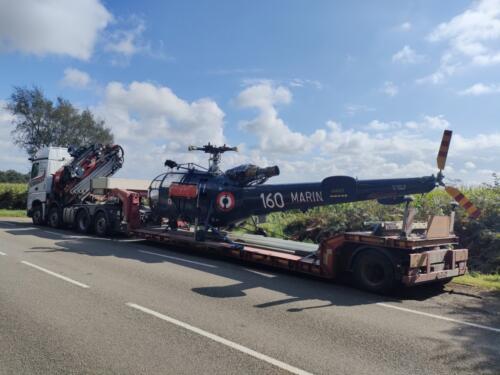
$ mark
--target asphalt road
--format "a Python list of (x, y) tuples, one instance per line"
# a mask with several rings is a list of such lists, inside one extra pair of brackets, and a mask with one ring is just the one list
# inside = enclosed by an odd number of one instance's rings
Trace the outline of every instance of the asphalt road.
[(389, 298), (365, 293), (349, 287), (267, 269), (255, 268), (195, 253), (188, 253), (129, 239), (104, 239), (77, 235), (69, 231), (38, 228), (23, 220), (0, 219), (0, 374), (272, 374), (285, 373), (308, 374), (500, 374), (500, 302), (498, 296), (460, 288), (451, 293), (428, 288)]

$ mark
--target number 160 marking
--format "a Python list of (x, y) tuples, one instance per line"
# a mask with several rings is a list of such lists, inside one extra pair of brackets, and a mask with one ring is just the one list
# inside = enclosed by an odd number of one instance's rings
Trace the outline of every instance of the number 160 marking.
[(263, 193), (260, 194), (264, 208), (275, 208), (273, 207), (283, 208), (285, 205), (283, 195), (279, 192), (275, 192), (277, 193), (269, 193), (266, 195)]

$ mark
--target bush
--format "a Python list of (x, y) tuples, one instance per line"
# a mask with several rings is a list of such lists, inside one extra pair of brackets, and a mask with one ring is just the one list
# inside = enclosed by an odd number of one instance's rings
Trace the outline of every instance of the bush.
[(27, 192), (27, 185), (19, 183), (0, 183), (0, 209), (26, 209)]

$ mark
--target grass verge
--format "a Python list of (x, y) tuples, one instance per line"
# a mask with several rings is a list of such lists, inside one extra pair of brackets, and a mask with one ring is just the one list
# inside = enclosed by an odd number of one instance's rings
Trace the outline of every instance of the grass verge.
[(0, 217), (26, 217), (26, 210), (16, 210), (4, 209), (0, 209)]
[(462, 276), (454, 278), (453, 281), (455, 283), (473, 286), (485, 289), (495, 290), (496, 291), (500, 291), (500, 274), (484, 274), (473, 272)]

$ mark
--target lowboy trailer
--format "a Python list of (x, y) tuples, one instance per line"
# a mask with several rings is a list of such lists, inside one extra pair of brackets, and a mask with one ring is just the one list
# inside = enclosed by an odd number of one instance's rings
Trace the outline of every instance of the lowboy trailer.
[(201, 253), (207, 252), (252, 263), (310, 275), (325, 279), (334, 280), (341, 276), (351, 276), (361, 289), (379, 293), (388, 292), (398, 285), (413, 286), (425, 283), (444, 283), (450, 281), (453, 277), (465, 274), (467, 267), (468, 250), (454, 248), (458, 239), (453, 235), (446, 235), (430, 238), (425, 234), (404, 238), (399, 235), (387, 234), (375, 234), (371, 232), (349, 232), (338, 234), (324, 240), (318, 245), (275, 239), (254, 235), (235, 233), (228, 234), (233, 243), (228, 243), (208, 238), (204, 241), (195, 241), (194, 232), (181, 230), (167, 232), (162, 226), (157, 227), (144, 227), (133, 229), (129, 232), (132, 236), (173, 246), (177, 249), (196, 250)]

